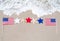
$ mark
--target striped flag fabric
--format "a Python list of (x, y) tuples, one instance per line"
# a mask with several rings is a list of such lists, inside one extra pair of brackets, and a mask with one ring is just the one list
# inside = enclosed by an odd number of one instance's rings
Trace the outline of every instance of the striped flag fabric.
[(14, 24), (14, 19), (12, 18), (3, 18), (3, 25), (10, 25)]
[(54, 18), (45, 18), (45, 25), (48, 26), (56, 26), (56, 19)]

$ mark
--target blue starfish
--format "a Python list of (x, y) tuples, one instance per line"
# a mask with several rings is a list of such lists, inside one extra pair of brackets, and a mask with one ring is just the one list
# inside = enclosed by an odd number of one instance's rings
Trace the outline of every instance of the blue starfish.
[(39, 22), (39, 24), (43, 23), (43, 19), (39, 18), (37, 21)]

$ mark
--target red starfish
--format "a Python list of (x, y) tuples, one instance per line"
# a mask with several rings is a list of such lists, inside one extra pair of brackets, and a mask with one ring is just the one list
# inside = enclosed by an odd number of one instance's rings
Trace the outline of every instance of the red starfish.
[(26, 22), (29, 23), (31, 23), (31, 19), (32, 20), (29, 16), (27, 19), (26, 17)]

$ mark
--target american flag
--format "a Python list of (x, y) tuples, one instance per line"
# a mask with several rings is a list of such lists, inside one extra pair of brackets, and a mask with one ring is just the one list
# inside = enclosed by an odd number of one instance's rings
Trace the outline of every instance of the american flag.
[(45, 18), (45, 25), (48, 26), (56, 26), (56, 19), (54, 18)]
[(14, 19), (12, 18), (3, 18), (3, 25), (12, 25), (14, 23)]

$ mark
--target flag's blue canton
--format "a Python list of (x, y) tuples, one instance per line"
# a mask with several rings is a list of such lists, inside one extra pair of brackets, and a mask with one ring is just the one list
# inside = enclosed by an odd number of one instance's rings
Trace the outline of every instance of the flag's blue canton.
[(51, 19), (51, 22), (56, 22), (56, 19)]
[(40, 23), (38, 24), (43, 23), (43, 19), (39, 18), (37, 21)]
[(3, 21), (8, 21), (8, 18), (3, 18)]

